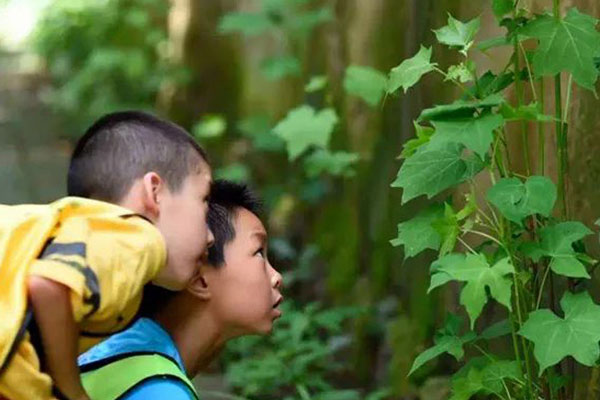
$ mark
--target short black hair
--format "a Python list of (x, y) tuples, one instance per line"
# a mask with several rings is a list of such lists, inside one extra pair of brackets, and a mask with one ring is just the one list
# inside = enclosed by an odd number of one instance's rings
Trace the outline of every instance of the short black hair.
[[(224, 264), (224, 247), (235, 238), (235, 219), (239, 209), (245, 209), (260, 217), (262, 210), (262, 204), (258, 196), (245, 184), (224, 180), (214, 180), (211, 188), (207, 223), (214, 236), (214, 242), (208, 251), (208, 263), (210, 267), (218, 268)], [(170, 299), (178, 293), (152, 284), (147, 284), (144, 289), (143, 300), (138, 315), (144, 317), (151, 317), (168, 303)]]
[(116, 203), (120, 201), (127, 193), (134, 181), (150, 171), (158, 173), (165, 181), (170, 190), (175, 191), (179, 190), (185, 178), (193, 172), (199, 172), (201, 160), (208, 163), (207, 154), (184, 129), (173, 123), (141, 111), (125, 111), (107, 114), (95, 122), (78, 141), (70, 160), (67, 182), (67, 195), (91, 198)]
[(262, 206), (261, 202), (257, 195), (245, 184), (224, 180), (216, 180), (212, 183), (210, 195), (209, 209), (207, 217), (208, 225), (214, 236), (214, 244), (209, 248), (208, 255), (208, 261), (211, 266), (216, 267), (223, 265), (224, 261), (224, 249), (225, 245), (234, 239), (236, 234), (234, 225), (237, 212), (241, 209), (246, 209), (255, 215), (260, 218)]

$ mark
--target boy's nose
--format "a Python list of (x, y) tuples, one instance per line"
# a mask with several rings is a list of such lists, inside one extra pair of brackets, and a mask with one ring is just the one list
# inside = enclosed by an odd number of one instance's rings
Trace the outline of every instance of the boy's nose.
[(271, 283), (273, 288), (279, 289), (282, 285), (282, 275), (276, 270), (271, 266), (271, 267), (273, 274), (271, 278)]

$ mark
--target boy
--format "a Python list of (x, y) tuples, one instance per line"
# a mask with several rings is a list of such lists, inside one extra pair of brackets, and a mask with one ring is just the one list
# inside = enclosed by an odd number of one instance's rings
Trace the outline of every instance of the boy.
[[(52, 396), (74, 399), (87, 399), (80, 380), (76, 360), (77, 354), (112, 333), (124, 329), (136, 313), (140, 303), (143, 285), (150, 281), (169, 289), (180, 290), (187, 285), (212, 238), (206, 223), (211, 174), (204, 152), (185, 131), (176, 125), (141, 112), (123, 112), (108, 115), (97, 121), (78, 142), (70, 163), (68, 181), (68, 195), (99, 199), (103, 202), (78, 198), (66, 198), (46, 206), (21, 206), (0, 208), (2, 224), (0, 231), (0, 283), (12, 291), (9, 296), (2, 294), (1, 312), (7, 311), (10, 318), (3, 322), (0, 333), (0, 361), (3, 366), (0, 376), (0, 395), (12, 400), (48, 399)], [(24, 310), (27, 296), (35, 323), (30, 323)], [(40, 371), (44, 368), (52, 378)]]
[[(198, 399), (197, 394), (188, 377), (193, 377), (218, 354), (227, 340), (240, 335), (270, 333), (274, 319), (282, 315), (277, 308), (283, 299), (280, 293), (281, 276), (270, 264), (267, 258), (267, 233), (258, 216), (258, 204), (256, 198), (244, 185), (223, 181), (216, 181), (211, 190), (211, 200), (208, 218), (209, 226), (215, 237), (214, 245), (209, 249), (207, 261), (202, 264), (186, 290), (174, 293), (153, 287), (146, 288), (155, 295), (145, 297), (145, 310), (152, 318), (141, 318), (129, 329), (113, 336), (81, 355), (79, 359), (83, 382), (92, 399), (112, 400), (117, 398), (125, 400), (159, 399), (180, 400)], [(158, 293), (162, 293), (160, 303), (155, 302)]]

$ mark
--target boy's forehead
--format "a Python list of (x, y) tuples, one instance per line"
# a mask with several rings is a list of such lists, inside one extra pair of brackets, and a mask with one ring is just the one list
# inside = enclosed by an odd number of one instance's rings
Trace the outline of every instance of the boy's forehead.
[(255, 214), (244, 208), (240, 208), (236, 210), (235, 223), (236, 236), (240, 234), (247, 237), (255, 237), (262, 240), (267, 240), (267, 235), (266, 228), (260, 219)]

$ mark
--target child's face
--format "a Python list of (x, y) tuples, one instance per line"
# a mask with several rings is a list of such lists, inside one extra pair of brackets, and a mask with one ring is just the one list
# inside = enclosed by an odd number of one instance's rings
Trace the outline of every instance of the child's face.
[(207, 225), (206, 216), (208, 209), (208, 196), (210, 191), (211, 175), (210, 167), (203, 161), (200, 172), (188, 175), (177, 192), (165, 191), (158, 204), (159, 214), (156, 224), (164, 237), (167, 249), (167, 263), (152, 283), (173, 290), (181, 290), (188, 284), (197, 270), (208, 247), (214, 239)]
[(281, 311), (277, 307), (283, 298), (279, 291), (282, 281), (282, 277), (270, 264), (266, 255), (267, 233), (260, 219), (246, 209), (238, 209), (234, 220), (235, 238), (224, 246), (224, 264), (219, 267), (207, 267), (205, 276), (211, 295), (210, 301), (215, 317), (223, 328), (225, 335), (229, 338), (246, 334), (268, 333), (272, 330), (273, 321), (281, 315)]

